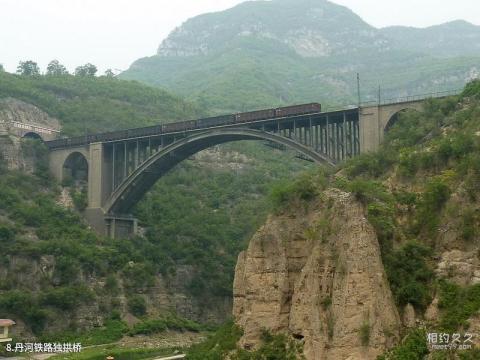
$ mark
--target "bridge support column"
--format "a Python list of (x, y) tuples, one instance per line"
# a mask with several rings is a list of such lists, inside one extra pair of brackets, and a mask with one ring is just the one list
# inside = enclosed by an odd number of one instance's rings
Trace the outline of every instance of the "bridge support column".
[(106, 195), (104, 190), (106, 186), (106, 177), (107, 167), (104, 160), (104, 147), (102, 143), (90, 144), (88, 184), (88, 206), (85, 212), (86, 219), (96, 232), (102, 235), (106, 235), (105, 217), (105, 213), (102, 207)]
[(380, 134), (380, 110), (378, 106), (373, 106), (371, 107), (365, 107), (359, 109), (360, 139), (360, 153), (373, 152), (378, 150), (381, 141)]
[(106, 232), (107, 236), (118, 239), (131, 237), (137, 234), (138, 224), (138, 220), (132, 217), (128, 216), (119, 216), (107, 215), (105, 218), (105, 222)]

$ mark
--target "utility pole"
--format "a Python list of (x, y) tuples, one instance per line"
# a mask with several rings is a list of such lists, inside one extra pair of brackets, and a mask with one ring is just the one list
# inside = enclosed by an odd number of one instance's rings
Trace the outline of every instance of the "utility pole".
[(83, 121), (84, 129), (85, 143), (89, 142), (88, 141), (88, 134), (86, 120), (84, 117)]
[(378, 89), (378, 105), (382, 104), (381, 103), (381, 87), (379, 84)]
[(357, 74), (357, 89), (358, 101), (358, 105), (359, 109), (361, 105), (361, 101), (360, 84), (360, 76), (358, 72)]

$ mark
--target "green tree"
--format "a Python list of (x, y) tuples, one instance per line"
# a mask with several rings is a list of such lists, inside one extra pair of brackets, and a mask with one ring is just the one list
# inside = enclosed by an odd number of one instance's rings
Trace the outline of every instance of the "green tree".
[(52, 60), (48, 65), (46, 74), (49, 75), (55, 76), (59, 76), (68, 74), (68, 72), (65, 66), (61, 64), (60, 64), (58, 60)]
[(115, 76), (115, 74), (112, 69), (107, 69), (104, 74), (106, 77), (110, 78), (114, 78)]
[(29, 61), (20, 61), (20, 62), (17, 68), (17, 73), (24, 76), (37, 76), (40, 74), (40, 70), (37, 63), (31, 60), (27, 60)]
[(86, 76), (92, 77), (96, 74), (98, 69), (97, 68), (96, 66), (90, 63), (87, 63), (87, 64), (79, 66), (75, 69), (75, 76), (79, 76), (88, 77)]
[(4, 72), (5, 71), (3, 65), (4, 64), (0, 64), (0, 72)]

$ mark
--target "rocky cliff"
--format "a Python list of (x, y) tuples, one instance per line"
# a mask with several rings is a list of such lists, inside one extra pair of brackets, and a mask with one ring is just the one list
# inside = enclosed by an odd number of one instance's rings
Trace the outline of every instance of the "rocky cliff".
[(245, 332), (240, 344), (245, 348), (252, 348), (259, 344), (262, 328), (278, 332), (285, 332), (304, 343), (304, 353), (307, 359), (373, 359), (399, 340), (400, 319), (388, 285), (381, 259), (379, 245), (373, 228), (367, 221), (362, 205), (355, 200), (354, 196), (336, 189), (331, 189), (321, 194), (320, 198), (306, 208), (299, 206), (269, 218), (267, 222), (254, 236), (247, 250), (239, 255), (235, 273), (233, 313), (237, 323)]
[(13, 169), (31, 172), (33, 168), (33, 164), (29, 158), (23, 156), (20, 139), (16, 136), (12, 130), (13, 122), (25, 124), (31, 124), (59, 130), (60, 126), (58, 120), (50, 116), (45, 112), (33, 105), (17, 99), (11, 98), (4, 98), (0, 100), (0, 155), (6, 160), (8, 168)]

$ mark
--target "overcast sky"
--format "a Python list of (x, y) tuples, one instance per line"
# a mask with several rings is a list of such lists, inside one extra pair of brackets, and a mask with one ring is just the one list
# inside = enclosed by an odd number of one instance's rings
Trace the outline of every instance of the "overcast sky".
[[(0, 0), (0, 61), (8, 71), (14, 72), (19, 61), (30, 59), (37, 61), (43, 69), (51, 59), (58, 59), (72, 71), (78, 65), (90, 62), (98, 66), (102, 72), (108, 68), (125, 70), (135, 59), (154, 54), (162, 39), (166, 37), (170, 31), (187, 19), (202, 13), (223, 10), (243, 1), (240, 0)], [(349, 7), (369, 23), (377, 27), (392, 25), (405, 25), (423, 27), (457, 19), (464, 19), (480, 26), (480, 0), (333, 0), (335, 2)]]

